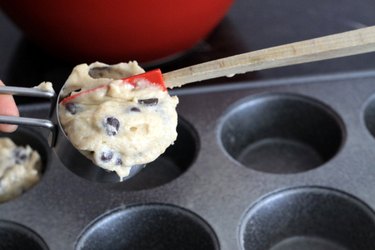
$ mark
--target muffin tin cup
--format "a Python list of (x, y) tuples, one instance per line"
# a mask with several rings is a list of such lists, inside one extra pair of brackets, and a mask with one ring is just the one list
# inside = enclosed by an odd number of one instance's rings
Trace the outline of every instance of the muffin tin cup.
[[(58, 156), (46, 143), (44, 130), (23, 128), (11, 135), (34, 146), (41, 154), (44, 164), (44, 174), (39, 184), (16, 199), (0, 204), (0, 221), (9, 221), (25, 227), (36, 233), (49, 249), (63, 250), (84, 248), (85, 244), (97, 243), (97, 249), (110, 248), (116, 249), (112, 242), (126, 242), (136, 249), (157, 246), (141, 239), (165, 239), (174, 249), (218, 249), (222, 250), (245, 249), (334, 249), (373, 249), (375, 241), (373, 237), (375, 198), (375, 141), (372, 130), (375, 89), (375, 71), (351, 74), (277, 80), (182, 89), (172, 91), (181, 99), (178, 108), (179, 115), (178, 140), (157, 160), (149, 165), (133, 178), (122, 183), (97, 181), (82, 176), (73, 170), (79, 166), (60, 161)], [(38, 105), (20, 106), (24, 116), (38, 117), (48, 111), (48, 105)], [(73, 157), (65, 152), (65, 158)]]
[(132, 178), (118, 185), (121, 189), (131, 191), (142, 190), (157, 187), (165, 184), (176, 179), (187, 170), (192, 165), (195, 160), (199, 150), (199, 139), (196, 132), (191, 124), (184, 120), (183, 118), (179, 117), (177, 129), (178, 137), (174, 144), (167, 148), (165, 152), (154, 161), (146, 165), (142, 171)]
[(102, 216), (92, 223), (80, 236), (75, 247), (76, 250), (112, 249), (114, 250), (119, 249), (147, 250), (178, 249), (215, 250), (219, 249), (218, 242), (216, 237), (213, 231), (206, 222), (198, 216), (184, 209), (174, 206), (162, 204), (146, 204), (142, 205), (136, 205), (118, 209), (110, 212)]
[(40, 178), (38, 182), (37, 182), (26, 190), (23, 190), (21, 194), (3, 202), (2, 203), (10, 201), (14, 199), (17, 199), (24, 194), (35, 187), (40, 182), (43, 177), (44, 173), (47, 169), (47, 167), (50, 163), (50, 157), (49, 150), (48, 146), (46, 142), (42, 137), (38, 136), (37, 130), (21, 128), (18, 128), (16, 132), (8, 134), (0, 133), (0, 138), (9, 138), (18, 146), (26, 147), (28, 145), (34, 150), (38, 152), (41, 162), (40, 174)]
[(318, 167), (328, 161), (337, 153), (341, 146), (343, 135), (343, 125), (339, 118), (331, 109), (315, 100), (302, 96), (281, 93), (248, 98), (235, 103), (225, 116), (219, 132), (222, 145), (228, 154), (236, 161), (246, 167), (269, 173), (295, 173), (309, 170)]
[(315, 187), (301, 187), (277, 192), (266, 197), (257, 202), (249, 210), (244, 217), (240, 232), (240, 244), (243, 249), (262, 250), (321, 249), (327, 249), (337, 250), (352, 249), (375, 249), (375, 213), (365, 204), (352, 196), (342, 192), (331, 189)]
[(49, 249), (47, 245), (37, 233), (26, 227), (17, 223), (10, 221), (0, 220), (0, 249), (16, 250), (20, 249), (37, 250), (47, 250)]
[(42, 164), (42, 172), (46, 171), (45, 170), (45, 167), (50, 164), (51, 157), (49, 153), (50, 150), (48, 145), (46, 141), (40, 133), (39, 131), (34, 129), (30, 128), (19, 127), (16, 132), (12, 133), (0, 133), (0, 137), (6, 137), (11, 139), (15, 144), (19, 146), (23, 146), (30, 145), (32, 149), (36, 150), (39, 154), (41, 158)]
[(177, 128), (178, 137), (174, 144), (167, 148), (165, 152), (154, 161), (143, 166), (139, 166), (142, 168), (138, 173), (130, 174), (131, 178), (127, 178), (123, 181), (119, 183), (119, 178), (116, 173), (110, 173), (94, 165), (93, 163), (89, 165), (83, 165), (77, 164), (77, 157), (68, 164), (64, 164), (72, 173), (82, 178), (93, 182), (110, 184), (121, 189), (130, 191), (147, 189), (159, 186), (167, 183), (177, 178), (187, 170), (194, 161), (198, 152), (199, 142), (197, 135), (194, 128), (180, 116)]

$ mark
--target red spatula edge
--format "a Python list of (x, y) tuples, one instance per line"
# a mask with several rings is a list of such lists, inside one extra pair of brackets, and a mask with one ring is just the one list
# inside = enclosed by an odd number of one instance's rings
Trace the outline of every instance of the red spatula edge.
[[(144, 80), (148, 81), (150, 84), (155, 85), (159, 87), (164, 91), (167, 91), (163, 78), (162, 73), (160, 69), (155, 69), (144, 73), (121, 79), (125, 84), (129, 84), (135, 87), (136, 87), (138, 82)], [(63, 98), (60, 102), (60, 104), (64, 104), (71, 101), (76, 98), (85, 94), (88, 94), (95, 91), (102, 89), (108, 88), (108, 85), (102, 85), (95, 88), (89, 89), (70, 96)]]

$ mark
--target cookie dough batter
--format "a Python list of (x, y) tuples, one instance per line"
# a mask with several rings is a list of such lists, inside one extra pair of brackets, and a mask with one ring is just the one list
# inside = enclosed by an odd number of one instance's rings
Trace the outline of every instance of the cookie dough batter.
[(136, 62), (124, 63), (109, 65), (97, 62), (90, 65), (84, 64), (76, 66), (66, 82), (62, 91), (62, 95), (67, 98), (59, 103), (59, 116), (60, 122), (66, 134), (74, 146), (97, 165), (107, 170), (116, 172), (120, 178), (128, 176), (131, 166), (148, 163), (154, 160), (166, 150), (177, 139), (177, 116), (176, 107), (178, 100), (176, 96), (171, 97), (168, 93), (145, 79), (140, 81), (134, 86), (125, 82), (120, 79), (145, 72)]
[(45, 91), (50, 92), (54, 92), (53, 86), (51, 82), (41, 82), (40, 84), (34, 87), (35, 88)]
[(18, 146), (9, 138), (0, 138), (0, 203), (14, 198), (21, 194), (33, 186), (39, 181), (40, 177), (41, 162), (39, 154), (28, 145), (24, 147)]

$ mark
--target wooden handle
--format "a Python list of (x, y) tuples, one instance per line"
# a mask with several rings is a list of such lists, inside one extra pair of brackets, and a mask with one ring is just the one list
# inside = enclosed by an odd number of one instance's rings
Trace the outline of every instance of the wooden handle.
[(355, 30), (303, 41), (288, 44), (250, 52), (228, 57), (199, 64), (162, 74), (168, 88), (178, 87), (185, 84), (224, 76), (232, 76), (236, 74), (244, 73), (259, 70), (303, 63), (348, 56), (375, 51), (375, 26)]

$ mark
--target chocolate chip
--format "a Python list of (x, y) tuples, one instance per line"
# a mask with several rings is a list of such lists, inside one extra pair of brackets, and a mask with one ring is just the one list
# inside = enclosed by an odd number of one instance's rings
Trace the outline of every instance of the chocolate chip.
[(115, 165), (122, 165), (123, 163), (121, 158), (117, 158), (115, 162)]
[(137, 107), (131, 107), (130, 111), (135, 112), (141, 112), (141, 110)]
[(16, 164), (20, 164), (26, 161), (27, 157), (27, 153), (26, 153), (25, 149), (21, 148), (22, 147), (19, 147), (15, 148), (13, 152)]
[(118, 132), (120, 125), (120, 123), (118, 119), (114, 117), (106, 117), (104, 121), (104, 125), (107, 135), (112, 136), (116, 135)]
[(95, 79), (96, 78), (104, 78), (109, 72), (110, 74), (111, 68), (109, 67), (105, 66), (103, 67), (99, 67), (91, 68), (88, 73), (91, 77)]
[(138, 103), (144, 105), (149, 106), (153, 106), (158, 104), (158, 98), (150, 98), (148, 99), (142, 99), (138, 100)]
[(109, 162), (113, 157), (113, 152), (111, 151), (104, 151), (103, 153), (102, 151), (101, 158), (100, 157), (101, 161), (105, 162)]
[(66, 110), (70, 113), (74, 115), (75, 114), (77, 113), (77, 105), (75, 103), (69, 102), (70, 103), (66, 103), (65, 106)]

